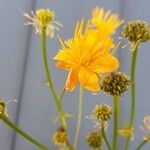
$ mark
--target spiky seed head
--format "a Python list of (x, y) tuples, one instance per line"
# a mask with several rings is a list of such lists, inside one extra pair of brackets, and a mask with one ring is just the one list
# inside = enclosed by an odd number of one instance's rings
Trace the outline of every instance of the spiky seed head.
[(133, 43), (140, 42), (145, 42), (149, 40), (150, 40), (150, 25), (148, 23), (140, 21), (141, 20), (136, 20), (138, 21), (129, 22), (124, 28), (122, 34), (125, 38), (131, 42), (135, 42)]
[(102, 87), (101, 87), (104, 92), (110, 95), (115, 96), (115, 95), (119, 96), (125, 92), (127, 89), (128, 91), (129, 86), (131, 82), (128, 76), (125, 74), (121, 72), (114, 72), (112, 73), (111, 73), (105, 76), (102, 84)]

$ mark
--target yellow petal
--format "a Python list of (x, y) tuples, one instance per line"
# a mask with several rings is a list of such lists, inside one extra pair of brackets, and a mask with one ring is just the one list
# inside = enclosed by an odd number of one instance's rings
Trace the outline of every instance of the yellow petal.
[(100, 87), (98, 74), (95, 73), (85, 69), (81, 69), (78, 76), (78, 79), (81, 85), (85, 88), (91, 91), (96, 92), (100, 91)]
[(57, 60), (62, 61), (66, 63), (71, 63), (71, 55), (70, 50), (62, 50), (59, 52), (58, 53), (53, 59), (53, 60)]
[(96, 59), (94, 63), (89, 66), (90, 69), (95, 72), (100, 73), (111, 72), (117, 69), (118, 69), (119, 65), (119, 62), (114, 56), (110, 55), (106, 55), (104, 56), (100, 56), (97, 60)]
[(70, 69), (70, 65), (62, 61), (59, 61), (56, 65), (57, 67), (63, 69), (67, 70)]
[(76, 87), (78, 80), (78, 70), (75, 70), (71, 69), (68, 75), (65, 87), (66, 91), (70, 91), (74, 90), (75, 86)]

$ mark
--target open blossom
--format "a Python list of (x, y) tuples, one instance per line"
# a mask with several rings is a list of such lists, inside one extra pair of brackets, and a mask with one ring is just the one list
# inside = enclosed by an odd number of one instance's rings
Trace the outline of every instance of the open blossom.
[(30, 15), (26, 13), (23, 14), (24, 16), (28, 18), (29, 21), (26, 23), (24, 24), (27, 25), (33, 25), (35, 27), (36, 33), (41, 34), (43, 26), (44, 27), (46, 28), (46, 35), (51, 37), (51, 39), (54, 35), (55, 30), (59, 31), (58, 30), (60, 29), (58, 28), (62, 26), (59, 22), (55, 21), (54, 20), (54, 12), (49, 9), (38, 9), (40, 10), (36, 10), (35, 14), (32, 10), (31, 13), (31, 15)]
[[(114, 32), (109, 32), (109, 34), (105, 34), (106, 28), (102, 28), (101, 26), (105, 25), (106, 27), (107, 23), (107, 20), (109, 20), (109, 18), (105, 19), (101, 17), (99, 17), (99, 22), (101, 22), (101, 25), (95, 27), (94, 22), (92, 24), (92, 19), (87, 22), (84, 33), (83, 34), (84, 19), (77, 23), (74, 35), (75, 36), (71, 39), (67, 40), (64, 42), (60, 39), (61, 46), (62, 46), (60, 50), (56, 56), (53, 59), (58, 61), (57, 66), (61, 68), (69, 71), (69, 72), (65, 87), (67, 91), (72, 91), (76, 86), (79, 82), (85, 89), (95, 92), (101, 91), (100, 90), (100, 80), (99, 73), (102, 73), (111, 72), (117, 69), (119, 65), (119, 64), (118, 60), (114, 57), (111, 50), (114, 46), (113, 40), (110, 35)], [(110, 30), (109, 28), (113, 28), (111, 30), (116, 30), (109, 25), (107, 30)], [(120, 22), (118, 18), (117, 22), (119, 27), (120, 23)], [(97, 17), (97, 21), (98, 23), (98, 19)], [(113, 21), (112, 24), (114, 23)]]

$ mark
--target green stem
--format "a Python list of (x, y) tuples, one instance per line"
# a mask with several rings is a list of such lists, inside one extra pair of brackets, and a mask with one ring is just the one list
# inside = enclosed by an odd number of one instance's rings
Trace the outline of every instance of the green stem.
[(21, 135), (33, 144), (40, 148), (42, 150), (51, 150), (49, 148), (44, 145), (40, 143), (29, 135), (24, 131), (15, 125), (9, 118), (4, 115), (0, 114), (0, 116), (1, 120), (11, 128)]
[[(131, 88), (131, 106), (130, 115), (130, 119), (129, 126), (130, 128), (133, 127), (135, 112), (135, 108), (136, 92), (136, 82), (135, 78), (136, 68), (137, 56), (138, 52), (139, 42), (138, 43), (137, 42), (133, 48), (132, 62), (131, 65), (131, 79), (132, 83)], [(125, 150), (128, 150), (129, 144), (129, 143), (131, 136), (129, 136), (126, 141), (125, 146)]]
[(54, 87), (53, 86), (50, 72), (48, 63), (47, 59), (46, 44), (46, 27), (43, 27), (42, 30), (41, 42), (42, 52), (42, 56), (44, 65), (46, 78), (48, 80), (46, 80), (48, 84), (49, 89), (52, 94), (54, 100), (56, 104), (58, 110), (59, 116), (62, 122), (62, 124), (64, 127), (65, 129), (67, 125), (66, 126), (66, 121), (64, 116), (62, 108), (61, 103), (60, 103), (55, 91)]
[(105, 142), (108, 149), (109, 150), (111, 150), (111, 147), (107, 138), (103, 127), (102, 128), (101, 130), (103, 138)]
[(62, 102), (64, 95), (66, 91), (64, 88), (62, 91), (59, 99), (60, 103)]
[(145, 140), (143, 140), (137, 147), (135, 150), (139, 150), (148, 142)]
[(78, 117), (76, 130), (74, 142), (74, 148), (77, 148), (77, 145), (80, 131), (81, 125), (82, 114), (83, 102), (83, 88), (84, 87), (80, 86), (79, 99), (78, 113)]
[(117, 150), (118, 135), (118, 131), (119, 121), (119, 111), (120, 97), (118, 96), (114, 96), (114, 130), (113, 145), (113, 150)]

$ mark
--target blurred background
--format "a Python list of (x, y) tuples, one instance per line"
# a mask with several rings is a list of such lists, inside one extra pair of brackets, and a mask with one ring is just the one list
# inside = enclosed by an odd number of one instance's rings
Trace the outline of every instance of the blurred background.
[[(47, 88), (44, 83), (44, 78), (42, 61), (41, 57), (40, 40), (39, 36), (35, 34), (34, 28), (28, 26), (24, 26), (26, 19), (21, 12), (25, 12), (29, 13), (32, 10), (40, 8), (49, 8), (53, 10), (56, 16), (55, 19), (62, 23), (64, 27), (60, 29), (59, 35), (65, 39), (73, 36), (74, 28), (77, 21), (83, 17), (88, 18), (91, 16), (91, 10), (96, 6), (104, 7), (105, 9), (109, 9), (119, 14), (120, 18), (124, 19), (126, 23), (131, 20), (135, 20), (140, 19), (149, 22), (150, 18), (149, 9), (150, 11), (150, 1), (146, 0), (67, 0), (44, 0), (40, 1), (32, 0), (15, 0), (11, 1), (7, 0), (0, 0), (0, 97), (6, 101), (13, 99), (18, 99), (17, 103), (14, 102), (8, 103), (9, 117), (20, 127), (29, 133), (38, 140), (48, 145), (53, 149), (55, 149), (52, 143), (51, 134), (60, 126), (57, 124), (52, 124), (57, 114), (54, 103), (51, 99), (51, 96)], [(149, 89), (150, 77), (150, 68), (149, 70), (150, 60), (149, 58), (150, 54), (150, 43), (145, 43), (141, 45), (138, 57), (136, 78), (137, 82), (137, 99), (135, 123), (135, 128), (136, 132), (130, 148), (132, 150), (140, 142), (143, 137), (143, 133), (139, 128), (145, 115), (150, 114), (150, 94)], [(106, 103), (112, 105), (112, 101), (111, 97), (107, 97), (102, 94), (94, 95), (92, 93), (85, 91), (84, 100), (83, 116), (78, 148), (80, 150), (88, 149), (85, 140), (86, 134), (94, 128), (91, 120), (85, 118), (92, 112), (95, 104)], [(26, 140), (16, 134), (1, 122), (0, 123), (0, 150), (36, 150), (37, 148)], [(55, 68), (55, 64), (52, 59), (58, 51), (59, 47), (60, 47), (56, 36), (52, 39), (48, 39), (47, 47), (49, 58), (49, 62), (52, 72), (53, 80), (57, 89), (58, 93), (60, 93), (65, 81), (67, 73), (64, 71)], [(67, 93), (64, 98), (63, 105), (64, 110), (74, 115), (74, 117), (68, 120), (68, 128), (71, 139), (73, 141), (75, 132), (78, 101), (78, 88), (71, 93)], [(117, 54), (122, 64), (121, 64), (120, 69), (130, 75), (131, 50), (129, 46), (119, 50)], [(129, 96), (130, 92), (128, 92), (122, 96), (121, 107), (121, 121), (120, 128), (122, 127), (123, 123), (128, 121), (130, 98)], [(123, 149), (123, 145), (124, 138), (121, 138), (119, 142), (119, 150)], [(108, 132), (110, 140), (111, 138), (111, 120), (110, 122)], [(150, 150), (150, 144), (146, 144), (143, 150)], [(121, 30), (116, 34), (120, 34)]]

